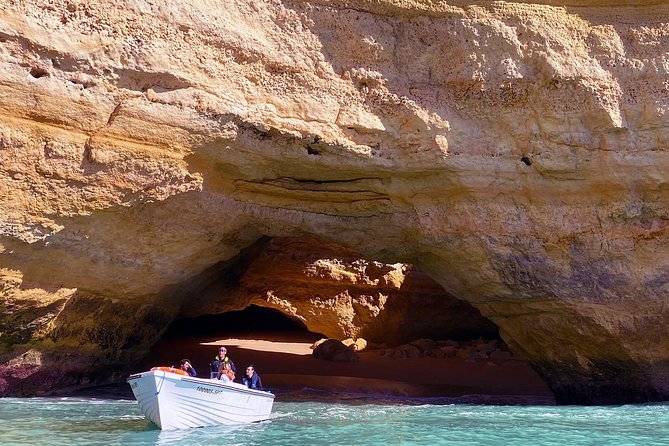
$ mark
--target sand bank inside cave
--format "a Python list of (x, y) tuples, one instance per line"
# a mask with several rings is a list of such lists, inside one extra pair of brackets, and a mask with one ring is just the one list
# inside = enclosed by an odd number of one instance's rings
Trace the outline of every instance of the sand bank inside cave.
[(503, 404), (555, 404), (551, 392), (535, 372), (525, 364), (515, 359), (468, 360), (459, 358), (426, 358), (394, 359), (380, 355), (379, 351), (372, 350), (359, 352), (360, 363), (339, 363), (315, 359), (311, 355), (312, 337), (292, 334), (245, 333), (241, 336), (222, 339), (202, 337), (162, 339), (155, 347), (137, 371), (156, 365), (177, 365), (182, 357), (189, 358), (197, 369), (199, 377), (208, 377), (208, 364), (215, 354), (219, 345), (225, 345), (238, 370), (238, 380), (245, 366), (252, 362), (261, 376), (265, 387), (273, 390), (279, 401), (349, 399), (358, 397), (388, 399), (439, 398), (445, 401)]

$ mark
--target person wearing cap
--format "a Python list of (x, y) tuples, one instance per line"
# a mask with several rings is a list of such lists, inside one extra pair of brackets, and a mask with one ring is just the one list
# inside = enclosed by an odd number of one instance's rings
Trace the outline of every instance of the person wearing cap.
[(226, 347), (222, 346), (218, 349), (218, 353), (210, 364), (211, 370), (210, 379), (217, 379), (219, 376), (219, 372), (222, 363), (225, 364), (229, 364), (231, 369), (234, 374), (236, 374), (236, 368), (233, 362), (227, 355), (227, 351)]

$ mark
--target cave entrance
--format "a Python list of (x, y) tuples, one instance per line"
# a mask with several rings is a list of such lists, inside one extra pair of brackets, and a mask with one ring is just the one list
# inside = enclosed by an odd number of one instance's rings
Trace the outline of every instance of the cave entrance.
[(310, 332), (305, 325), (296, 320), (290, 318), (278, 310), (255, 305), (251, 305), (242, 310), (231, 311), (220, 314), (209, 314), (192, 318), (180, 319), (172, 323), (163, 336), (165, 340), (182, 337), (188, 335), (207, 339), (211, 338), (211, 342), (221, 338), (254, 336), (259, 339), (274, 339), (288, 341), (296, 341), (313, 342), (325, 336), (324, 335)]
[(200, 377), (207, 377), (209, 370), (209, 363), (217, 353), (218, 346), (225, 345), (231, 358), (240, 368), (244, 365), (257, 362), (255, 352), (262, 351), (265, 359), (266, 353), (274, 351), (280, 355), (283, 350), (286, 355), (311, 355), (310, 345), (326, 335), (309, 331), (303, 324), (274, 309), (251, 305), (244, 309), (217, 314), (210, 314), (189, 318), (178, 319), (171, 324), (143, 361), (141, 367), (148, 367), (158, 365), (167, 365), (176, 366), (184, 358), (190, 359)]
[[(240, 372), (252, 362), (267, 385), (279, 392), (290, 392), (296, 389), (323, 389), (330, 396), (333, 391), (412, 396), (443, 396), (484, 395), (477, 402), (517, 403), (531, 401), (549, 404), (553, 396), (532, 368), (513, 357), (500, 337), (498, 327), (468, 302), (458, 299), (414, 265), (396, 263), (390, 264), (364, 258), (357, 252), (310, 237), (263, 239), (207, 274), (204, 287), (185, 294), (179, 318), (171, 324), (146, 358), (146, 366), (178, 365), (181, 358), (189, 358), (201, 377), (209, 377), (209, 363), (223, 344)], [(314, 358), (310, 346), (323, 337), (339, 339), (362, 338), (368, 345), (357, 352), (358, 361), (334, 362)]]

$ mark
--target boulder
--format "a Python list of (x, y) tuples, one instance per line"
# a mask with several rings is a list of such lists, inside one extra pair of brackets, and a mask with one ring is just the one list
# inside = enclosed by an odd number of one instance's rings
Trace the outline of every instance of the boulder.
[(316, 347), (312, 353), (315, 358), (328, 361), (339, 362), (359, 362), (359, 357), (355, 352), (340, 341), (335, 339), (327, 339)]

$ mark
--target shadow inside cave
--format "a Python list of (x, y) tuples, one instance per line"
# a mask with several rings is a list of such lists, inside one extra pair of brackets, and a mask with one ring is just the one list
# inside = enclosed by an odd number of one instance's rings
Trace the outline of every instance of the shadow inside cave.
[(261, 375), (265, 386), (273, 390), (280, 401), (340, 400), (343, 395), (362, 397), (364, 401), (395, 399), (405, 402), (416, 398), (443, 399), (444, 403), (461, 402), (495, 404), (554, 404), (554, 397), (545, 384), (532, 369), (522, 362), (513, 358), (490, 360), (469, 360), (455, 357), (449, 358), (420, 357), (399, 359), (384, 355), (382, 350), (365, 350), (358, 353), (361, 361), (354, 363), (338, 363), (316, 359), (311, 354), (310, 346), (324, 335), (308, 331), (304, 326), (273, 309), (251, 306), (244, 310), (175, 321), (142, 361), (135, 366), (134, 372), (147, 370), (154, 366), (177, 366), (182, 358), (189, 358), (201, 378), (209, 378), (209, 363), (216, 354), (219, 345), (225, 345), (238, 370), (237, 378), (238, 382), (245, 367), (252, 363)]

